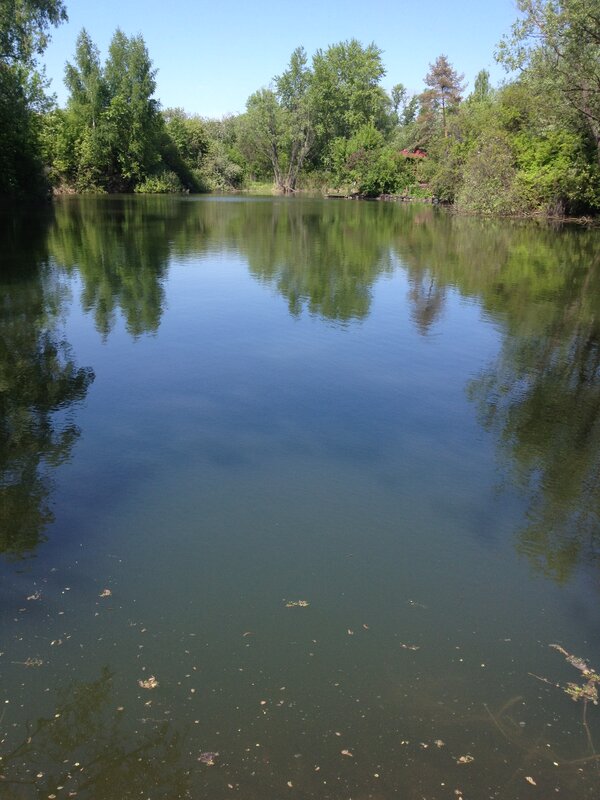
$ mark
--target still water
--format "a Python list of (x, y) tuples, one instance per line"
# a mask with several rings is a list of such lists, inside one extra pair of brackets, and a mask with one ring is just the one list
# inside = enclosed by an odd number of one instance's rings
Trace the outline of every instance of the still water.
[(2, 221), (0, 267), (0, 792), (2, 798), (265, 800), (312, 798), (327, 800), (468, 800), (600, 797), (600, 709), (594, 703), (600, 656), (600, 239), (597, 231), (530, 223), (459, 218), (430, 207), (301, 198), (65, 198), (46, 211)]

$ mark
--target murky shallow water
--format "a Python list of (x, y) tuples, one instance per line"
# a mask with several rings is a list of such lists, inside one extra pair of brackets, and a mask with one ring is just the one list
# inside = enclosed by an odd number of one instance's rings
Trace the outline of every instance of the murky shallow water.
[(457, 798), (597, 797), (600, 792), (600, 710), (589, 700), (572, 701), (563, 688), (590, 680), (551, 643), (600, 668), (598, 565), (600, 538), (600, 261), (597, 232), (453, 217), (431, 208), (327, 201), (207, 197), (66, 199), (47, 215), (22, 217), (3, 226), (0, 321), (0, 609), (0, 793), (9, 798), (226, 798)]

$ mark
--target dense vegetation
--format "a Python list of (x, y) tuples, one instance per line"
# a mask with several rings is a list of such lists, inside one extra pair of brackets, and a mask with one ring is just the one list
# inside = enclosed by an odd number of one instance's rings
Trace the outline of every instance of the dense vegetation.
[(443, 54), (433, 61), (424, 79), (425, 91), (411, 97), (400, 82), (387, 95), (382, 86), (385, 70), (380, 49), (354, 40), (337, 43), (309, 57), (301, 46), (294, 51), (285, 70), (248, 99), (244, 113), (219, 120), (204, 119), (179, 109), (162, 110), (155, 96), (155, 71), (143, 39), (115, 31), (105, 63), (87, 31), (81, 31), (64, 77), (70, 96), (65, 109), (58, 109), (45, 96), (36, 60), (43, 51), (48, 29), (66, 17), (63, 0), (4, 0), (0, 16), (0, 195), (38, 195), (50, 183), (55, 191), (100, 192), (166, 192), (241, 189), (255, 182), (271, 183), (280, 193), (315, 188), (367, 196), (386, 194), (433, 197), (465, 210), (498, 214), (542, 213), (559, 215), (596, 213), (600, 207), (600, 0), (517, 0), (522, 15), (499, 46), (496, 57), (519, 76), (497, 88), (491, 86), (488, 72), (481, 71), (467, 95), (462, 77)]

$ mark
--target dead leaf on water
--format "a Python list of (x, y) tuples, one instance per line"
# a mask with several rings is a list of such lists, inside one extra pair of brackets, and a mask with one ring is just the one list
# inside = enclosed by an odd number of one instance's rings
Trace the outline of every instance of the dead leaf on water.
[(213, 766), (215, 763), (215, 759), (218, 757), (219, 753), (215, 752), (210, 752), (201, 752), (199, 755), (197, 760), (206, 765), (207, 766)]
[(111, 596), (112, 594), (111, 590), (107, 588), (104, 588), (98, 596), (102, 598)]
[(457, 761), (458, 764), (466, 764), (470, 763), (474, 761), (474, 757), (470, 754), (466, 754), (466, 755), (459, 757)]
[(342, 755), (353, 758), (354, 756), (352, 752), (350, 750), (346, 749), (342, 749), (341, 752)]
[(525, 779), (526, 781), (532, 785), (536, 786), (537, 784), (535, 780), (530, 776), (526, 776)]
[(138, 684), (141, 688), (146, 689), (153, 689), (158, 687), (159, 683), (155, 676), (151, 675), (148, 679), (144, 680), (138, 680)]

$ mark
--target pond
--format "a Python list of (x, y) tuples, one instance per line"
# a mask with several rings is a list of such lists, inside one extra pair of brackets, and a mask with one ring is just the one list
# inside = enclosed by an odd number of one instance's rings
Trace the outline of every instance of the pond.
[(207, 196), (64, 198), (48, 209), (3, 219), (0, 277), (0, 777), (4, 798), (139, 798), (423, 800), (544, 797), (597, 798), (600, 794), (600, 709), (594, 704), (600, 659), (600, 245), (598, 231), (528, 222), (462, 218), (429, 206), (311, 199)]

